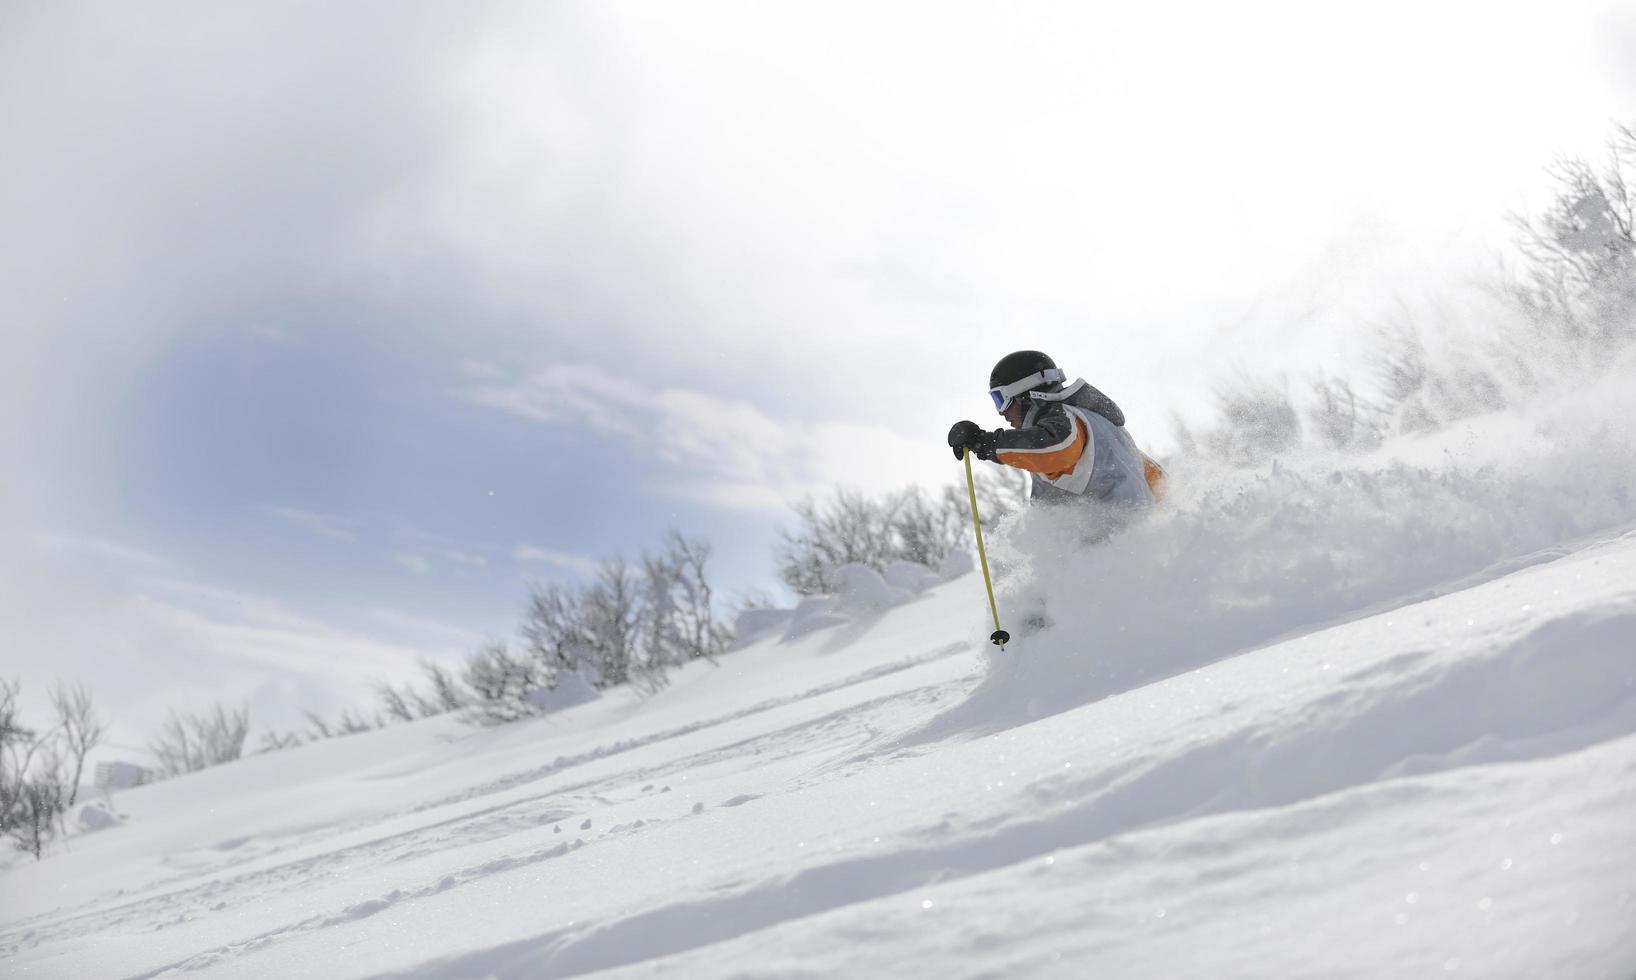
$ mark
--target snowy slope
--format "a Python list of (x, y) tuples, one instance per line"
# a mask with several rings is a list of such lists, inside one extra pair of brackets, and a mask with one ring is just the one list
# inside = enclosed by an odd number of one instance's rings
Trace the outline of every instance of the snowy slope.
[(540, 720), (481, 730), (440, 718), (257, 758), (117, 796), (122, 825), (73, 838), (62, 853), (0, 875), (0, 974), (22, 977), (288, 977), (818, 976), (1631, 977), (1636, 967), (1636, 469), (1607, 440), (1533, 440), (1534, 452), (1487, 433), (1473, 447), (1510, 446), (1497, 460), (1422, 442), (1348, 470), (1284, 469), (1245, 484), (1204, 481), (1167, 516), (1098, 550), (1061, 547), (1072, 531), (1035, 518), (998, 543), (1011, 615), (1041, 603), (1052, 625), (998, 653), (986, 647), (981, 579), (966, 575), (897, 608), (783, 643), (771, 639), (685, 673), (646, 702), (619, 693)]

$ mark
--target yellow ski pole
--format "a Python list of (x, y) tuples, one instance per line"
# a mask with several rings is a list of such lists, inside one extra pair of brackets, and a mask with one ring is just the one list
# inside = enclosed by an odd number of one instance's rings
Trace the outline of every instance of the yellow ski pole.
[(971, 454), (968, 449), (963, 455), (968, 486), (968, 491), (980, 561), (989, 603), (996, 629), (989, 639), (1002, 650), (1011, 637), (1001, 627), (993, 592), (991, 579), (987, 562), (978, 510), (971, 464)]

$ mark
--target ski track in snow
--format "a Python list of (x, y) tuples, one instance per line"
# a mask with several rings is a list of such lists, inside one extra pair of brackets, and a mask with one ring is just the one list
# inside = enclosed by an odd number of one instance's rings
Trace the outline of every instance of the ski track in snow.
[[(296, 892), (311, 888), (315, 881), (336, 880), (371, 864), (407, 861), (453, 847), (464, 848), (508, 838), (518, 831), (559, 824), (608, 802), (597, 790), (614, 790), (661, 775), (749, 757), (763, 762), (801, 753), (808, 736), (837, 727), (844, 718), (856, 723), (887, 703), (926, 697), (927, 692), (912, 689), (849, 705), (847, 709), (651, 766), (625, 770), (422, 823), (402, 832), (339, 847), (331, 846), (314, 855), (247, 872), (211, 869), (212, 879), (71, 917), (26, 930), (28, 946), (77, 934), (112, 929), (157, 918), (162, 923), (182, 923), (217, 909), (223, 895), (252, 894), (264, 898), (282, 891)], [(962, 644), (914, 656), (796, 694), (763, 702), (725, 716), (666, 731), (644, 739), (623, 741), (473, 789), (463, 794), (414, 808), (418, 814), (443, 809), (537, 782), (584, 764), (628, 752), (643, 745), (670, 741), (726, 723), (837, 691), (948, 656), (967, 648)], [(398, 890), (330, 915), (319, 915), (275, 929), (235, 946), (233, 950), (253, 950), (289, 933), (321, 928), (374, 914), (398, 902), (442, 891), (466, 881), (557, 857), (586, 844), (579, 837), (520, 856), (491, 859), (445, 876), (432, 885), (414, 890)], [(151, 976), (170, 968), (208, 966), (230, 950), (220, 950), (135, 976)], [(160, 882), (158, 889), (198, 878), (197, 871)], [(0, 950), (7, 947), (13, 935), (0, 932)], [(749, 798), (734, 798), (719, 805), (736, 807)], [(575, 808), (562, 808), (564, 801), (587, 801)], [(649, 817), (637, 825), (655, 824), (664, 817)]]
[[(1434, 656), (1429, 650), (1404, 653), (1343, 679), (1388, 684), (1384, 692), (1337, 691), (1320, 698), (1299, 715), (1295, 732), (1248, 727), (1171, 757), (1085, 778), (1061, 776), (1029, 786), (1030, 801), (1051, 815), (1030, 821), (1004, 818), (992, 829), (976, 824), (955, 840), (812, 867), (732, 894), (665, 906), (590, 930), (560, 930), (387, 977), (566, 977), (670, 955), (726, 940), (785, 921), (1004, 867), (1181, 819), (1289, 805), (1409, 773), (1428, 773), (1468, 765), (1560, 755), (1636, 732), (1636, 595), (1621, 602), (1545, 623), (1490, 655), (1465, 661), (1420, 683), (1401, 683)], [(1336, 719), (1324, 732), (1309, 729), (1312, 717)], [(1448, 710), (1465, 704), (1481, 706), (1481, 711)]]

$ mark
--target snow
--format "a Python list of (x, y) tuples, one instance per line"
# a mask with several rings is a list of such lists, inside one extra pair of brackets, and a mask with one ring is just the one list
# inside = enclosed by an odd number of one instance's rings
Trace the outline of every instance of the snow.
[(89, 833), (118, 826), (122, 819), (107, 802), (99, 801), (79, 805), (75, 810), (73, 822), (81, 831)]
[(527, 700), (543, 713), (549, 713), (563, 710), (595, 700), (601, 695), (584, 676), (574, 670), (558, 676), (554, 686), (549, 689), (536, 689), (527, 696)]
[(841, 566), (836, 572), (841, 584), (837, 594), (836, 612), (854, 618), (869, 616), (909, 601), (915, 594), (913, 590), (889, 584), (882, 574), (864, 565), (854, 563)]
[(890, 564), (885, 570), (882, 576), (885, 583), (892, 587), (903, 590), (910, 595), (918, 595), (939, 583), (941, 579), (938, 573), (924, 565), (912, 562), (901, 561)]
[(772, 634), (786, 629), (793, 615), (793, 610), (765, 608), (749, 608), (740, 612), (734, 620), (735, 650), (747, 646)]
[(1003, 653), (985, 643), (991, 626), (981, 576), (898, 569), (885, 576), (846, 571), (844, 593), (764, 620), (765, 636), (712, 664), (695, 662), (649, 698), (618, 690), (513, 725), (476, 729), (448, 716), (318, 743), (119, 793), (47, 859), (0, 872), (0, 972), (9, 977), (239, 976), (322, 977), (1207, 976), (1629, 978), (1636, 961), (1636, 461), (1629, 442), (1566, 403), (1545, 414), (1492, 417), (1358, 461), (1284, 460), (1253, 475), (1174, 471), (1171, 511), (1098, 547), (1082, 548), (1061, 515), (1037, 512), (992, 537), (1001, 614), (1017, 638)]

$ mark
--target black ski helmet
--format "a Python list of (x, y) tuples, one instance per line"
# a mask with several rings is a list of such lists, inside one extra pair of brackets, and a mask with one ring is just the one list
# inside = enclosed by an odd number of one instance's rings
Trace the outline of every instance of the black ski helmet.
[[(1057, 368), (1052, 358), (1043, 352), (1031, 350), (1024, 350), (1011, 353), (1000, 359), (990, 372), (989, 387), (997, 410), (1003, 412), (1017, 395), (1033, 389), (1060, 384), (1064, 376)], [(1000, 394), (1001, 389), (1017, 384), (1038, 375), (1034, 383), (1013, 391)]]

